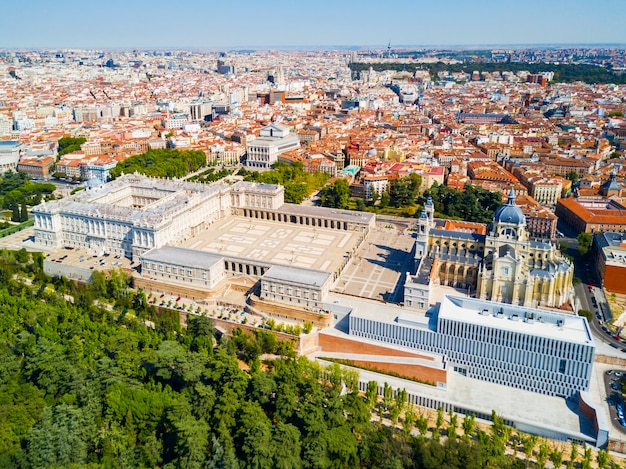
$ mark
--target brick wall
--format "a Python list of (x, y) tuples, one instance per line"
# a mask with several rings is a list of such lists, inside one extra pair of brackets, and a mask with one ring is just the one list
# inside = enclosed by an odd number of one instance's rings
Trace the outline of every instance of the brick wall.
[(384, 373), (391, 373), (429, 383), (436, 386), (438, 382), (447, 383), (447, 374), (445, 370), (433, 368), (415, 364), (409, 364), (382, 362), (376, 362), (365, 360), (341, 360), (348, 364), (352, 364), (358, 367), (363, 367), (371, 370), (375, 370)]
[(423, 355), (394, 349), (394, 348), (365, 343), (343, 337), (339, 337), (332, 335), (328, 335), (321, 332), (319, 335), (319, 347), (326, 352), (349, 353), (372, 355), (387, 356), (418, 358), (434, 361), (433, 356)]

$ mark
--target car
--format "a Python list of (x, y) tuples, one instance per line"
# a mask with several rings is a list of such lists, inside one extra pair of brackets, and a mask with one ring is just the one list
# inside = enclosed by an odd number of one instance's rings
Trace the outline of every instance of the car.
[(613, 382), (611, 385), (611, 388), (614, 390), (618, 390), (620, 387), (618, 383), (617, 382)]
[(179, 297), (177, 297), (175, 301), (177, 301), (177, 302), (181, 300), (181, 299), (180, 295)]
[(617, 349), (619, 348), (616, 344), (612, 343), (609, 344), (609, 345), (614, 348)]
[(622, 377), (623, 373), (619, 371), (616, 371), (615, 373), (615, 377), (619, 378)]
[(610, 375), (609, 376), (613, 374), (614, 371), (612, 370), (608, 370), (606, 373), (606, 375)]

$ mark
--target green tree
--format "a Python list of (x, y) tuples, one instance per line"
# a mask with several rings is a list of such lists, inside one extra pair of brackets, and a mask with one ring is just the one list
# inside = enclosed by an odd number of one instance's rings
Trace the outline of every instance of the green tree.
[(376, 405), (378, 397), (378, 383), (372, 380), (367, 383), (366, 393), (365, 393), (368, 406), (372, 410)]
[(578, 243), (578, 249), (581, 256), (585, 256), (588, 252), (593, 242), (593, 238), (590, 234), (585, 232), (581, 232), (577, 237)]
[(562, 464), (563, 460), (563, 452), (556, 448), (550, 452), (549, 457), (550, 460), (553, 464), (556, 469), (560, 468)]
[(330, 186), (324, 187), (320, 192), (320, 199), (322, 206), (327, 207), (344, 209), (348, 207), (350, 195), (350, 189), (348, 181), (344, 179), (338, 179)]
[(390, 408), (393, 401), (393, 388), (386, 382), (384, 383), (383, 392), (383, 401), (382, 399), (384, 409), (387, 410)]
[(234, 452), (231, 447), (225, 449), (219, 439), (214, 437), (212, 443), (213, 449), (213, 453), (207, 461), (206, 465), (207, 469), (239, 469), (239, 464)]
[(151, 149), (142, 154), (133, 156), (120, 162), (110, 171), (111, 177), (116, 178), (123, 174), (131, 174), (135, 172), (154, 177), (179, 178), (206, 166), (206, 156), (204, 152), (200, 150)]
[(59, 158), (64, 155), (70, 153), (80, 150), (81, 145), (87, 141), (87, 139), (83, 137), (64, 137), (58, 140), (58, 156)]
[(573, 183), (574, 183), (578, 182), (579, 178), (579, 176), (577, 172), (572, 170), (573, 171), (568, 172), (565, 177), (571, 181)]
[(81, 411), (73, 406), (60, 404), (53, 408), (47, 407), (43, 412), (40, 422), (31, 429), (28, 438), (28, 458), (31, 465), (35, 467), (66, 467), (85, 463), (87, 459), (87, 446), (83, 438), (81, 424)]
[(464, 434), (468, 439), (471, 438), (474, 432), (475, 428), (475, 415), (473, 414), (467, 414), (464, 416), (463, 425), (462, 423)]
[(597, 453), (596, 457), (596, 461), (599, 469), (604, 469), (608, 467), (609, 461), (609, 455), (607, 451), (603, 450), (599, 450)]
[(416, 427), (421, 435), (425, 435), (427, 433), (428, 429), (428, 419), (422, 414), (420, 414), (416, 421)]
[(300, 432), (294, 425), (281, 422), (277, 422), (272, 429), (272, 442), (274, 458), (272, 467), (279, 469), (293, 469), (300, 468), (302, 464), (300, 456), (301, 452)]
[(444, 412), (443, 408), (439, 407), (437, 410), (437, 414), (435, 426), (437, 430), (438, 429), (441, 428), (444, 422)]
[(25, 202), (22, 202), (20, 212), (20, 222), (23, 222), (28, 220), (28, 213), (27, 208)]
[(19, 205), (16, 204), (12, 206), (12, 214), (11, 221), (16, 222), (21, 222), (20, 215)]
[(528, 461), (531, 457), (533, 453), (535, 447), (537, 443), (537, 437), (536, 435), (532, 435), (528, 434), (525, 438), (523, 442), (523, 446), (525, 455)]
[(415, 173), (411, 173), (410, 175), (401, 177), (393, 181), (390, 186), (390, 200), (394, 207), (404, 207), (415, 204), (415, 200), (421, 185), (421, 176)]
[(173, 439), (173, 445), (172, 449), (175, 456), (172, 462), (174, 467), (183, 469), (190, 468), (199, 468), (203, 467), (206, 456), (205, 452), (208, 444), (208, 424), (202, 419), (198, 420), (191, 413), (191, 408), (186, 401), (178, 401), (173, 408), (168, 411), (167, 417), (169, 429), (169, 438)]
[(550, 454), (550, 449), (546, 441), (542, 440), (539, 445), (539, 449), (537, 455), (537, 463), (540, 467), (544, 467), (547, 459)]
[(272, 434), (270, 421), (259, 405), (253, 402), (244, 402), (237, 418), (238, 422), (236, 434), (237, 448), (246, 467), (256, 469), (273, 468)]
[(570, 462), (575, 462), (578, 458), (578, 449), (579, 447), (577, 443), (576, 442), (572, 442), (570, 452)]
[(390, 194), (386, 191), (383, 191), (381, 195), (381, 196), (379, 205), (381, 209), (383, 209), (390, 205), (391, 198)]
[(447, 434), (448, 438), (453, 439), (455, 439), (457, 434), (458, 420), (458, 415), (450, 411), (449, 414), (449, 424), (447, 428)]

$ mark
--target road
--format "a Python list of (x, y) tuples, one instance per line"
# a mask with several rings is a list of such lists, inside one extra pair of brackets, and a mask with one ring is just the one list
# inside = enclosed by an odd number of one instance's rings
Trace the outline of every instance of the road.
[(578, 241), (568, 229), (568, 227), (558, 227), (566, 235), (558, 240), (567, 243), (568, 247), (567, 253), (574, 258), (574, 275), (582, 281), (574, 287), (576, 297), (580, 303), (580, 309), (591, 311), (593, 317), (589, 324), (591, 332), (596, 340), (606, 343), (617, 350), (622, 350), (626, 358), (626, 341), (614, 337), (606, 323), (612, 321), (611, 311), (608, 306), (603, 290), (599, 288), (600, 282), (591, 262), (586, 260), (579, 255), (578, 250)]

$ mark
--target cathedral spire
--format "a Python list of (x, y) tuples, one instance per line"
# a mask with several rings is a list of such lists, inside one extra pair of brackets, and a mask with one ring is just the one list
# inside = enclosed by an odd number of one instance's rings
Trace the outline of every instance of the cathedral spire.
[(513, 187), (512, 186), (509, 192), (507, 204), (510, 205), (516, 205), (516, 197), (515, 192)]

